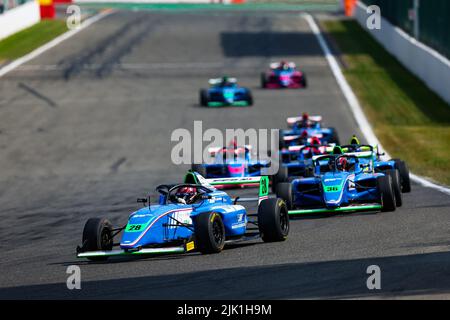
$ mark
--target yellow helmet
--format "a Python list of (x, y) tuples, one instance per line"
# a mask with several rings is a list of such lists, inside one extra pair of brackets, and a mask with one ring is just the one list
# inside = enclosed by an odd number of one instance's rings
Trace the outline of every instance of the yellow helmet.
[(350, 144), (353, 145), (360, 145), (360, 141), (359, 140), (356, 136), (357, 135), (353, 135), (351, 139), (350, 140)]

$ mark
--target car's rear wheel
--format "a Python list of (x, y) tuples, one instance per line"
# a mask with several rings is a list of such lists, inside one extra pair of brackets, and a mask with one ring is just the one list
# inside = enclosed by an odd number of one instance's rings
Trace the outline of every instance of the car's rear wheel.
[(248, 106), (252, 106), (253, 104), (253, 98), (252, 94), (250, 90), (248, 90), (246, 100)]
[(196, 244), (199, 251), (204, 254), (218, 253), (222, 251), (224, 247), (225, 243), (225, 230), (221, 215), (215, 212), (206, 212), (200, 214), (195, 217), (194, 222)]
[[(83, 230), (83, 239), (82, 237), (83, 248), (82, 246), (83, 251), (105, 251), (112, 250), (113, 245), (112, 230), (112, 224), (105, 218), (90, 218), (86, 223)], [(89, 260), (97, 261), (106, 260), (108, 257), (88, 257)]]
[(398, 170), (396, 169), (389, 169), (385, 171), (386, 174), (390, 176), (392, 181), (392, 185), (394, 192), (396, 204), (396, 207), (401, 207), (402, 205), (402, 196), (400, 179), (400, 175)]
[(264, 242), (274, 242), (283, 241), (287, 238), (289, 231), (289, 224), (288, 209), (283, 199), (276, 198), (271, 198), (262, 201), (258, 208), (258, 226), (261, 237)]
[(384, 175), (386, 176), (381, 176), (377, 178), (378, 190), (380, 194), (382, 207), (382, 211), (384, 212), (395, 211), (396, 209), (395, 195), (394, 192), (392, 185), (392, 180), (390, 176), (388, 175)]
[(307, 79), (305, 74), (304, 73), (301, 79), (301, 85), (304, 87), (302, 88), (307, 88)]
[(292, 184), (288, 182), (282, 182), (277, 185), (276, 189), (276, 193), (277, 197), (282, 199), (285, 201), (287, 209), (291, 210), (293, 206), (292, 193)]
[(406, 163), (403, 161), (399, 159), (393, 159), (394, 162), (395, 160), (395, 165), (399, 172), (400, 173), (401, 187), (403, 193), (407, 193), (411, 192), (411, 188), (410, 175), (409, 169)]
[(277, 187), (278, 184), (284, 182), (288, 181), (289, 176), (288, 175), (288, 169), (287, 167), (282, 165), (280, 161), (278, 172), (272, 177), (272, 192), (276, 193)]
[(267, 86), (267, 82), (266, 75), (265, 73), (261, 73), (260, 80), (261, 78), (261, 86), (264, 90)]
[(207, 106), (209, 101), (209, 96), (207, 90), (203, 89), (201, 89), (200, 92), (200, 105), (203, 106)]
[(332, 133), (329, 143), (335, 143), (336, 145), (340, 145), (340, 142), (338, 134), (336, 129), (334, 128), (330, 128), (332, 131)]

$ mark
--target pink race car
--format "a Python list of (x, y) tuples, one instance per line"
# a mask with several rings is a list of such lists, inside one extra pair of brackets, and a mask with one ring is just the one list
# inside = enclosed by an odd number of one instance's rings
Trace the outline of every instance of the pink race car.
[(270, 63), (270, 70), (266, 73), (261, 73), (261, 84), (262, 88), (272, 89), (289, 88), (307, 88), (307, 83), (306, 76), (302, 71), (297, 70), (296, 65), (292, 62), (287, 63), (283, 61), (279, 63)]

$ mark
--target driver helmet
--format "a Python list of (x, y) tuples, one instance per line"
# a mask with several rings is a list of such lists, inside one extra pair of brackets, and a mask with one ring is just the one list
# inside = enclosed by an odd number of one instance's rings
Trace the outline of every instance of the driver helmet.
[(283, 61), (280, 62), (280, 69), (285, 70), (289, 69), (289, 66), (287, 62), (283, 60)]
[(342, 171), (346, 171), (348, 168), (348, 162), (347, 158), (343, 157), (342, 157), (338, 159), (337, 164), (337, 168)]
[(339, 146), (335, 146), (333, 149), (333, 154), (338, 155), (343, 154), (343, 151), (341, 147)]
[(186, 201), (196, 194), (196, 188), (192, 187), (182, 187), (177, 190), (176, 195), (177, 197), (185, 200)]
[(227, 85), (231, 82), (229, 82), (229, 77), (227, 76), (223, 76), (222, 79), (222, 85), (226, 86)]
[(353, 135), (350, 141), (350, 144), (353, 145), (360, 145), (360, 142), (356, 135)]

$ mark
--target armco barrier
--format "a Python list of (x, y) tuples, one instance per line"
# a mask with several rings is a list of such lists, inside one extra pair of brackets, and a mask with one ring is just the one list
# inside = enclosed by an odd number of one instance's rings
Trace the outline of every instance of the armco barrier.
[(449, 88), (450, 78), (450, 61), (433, 49), (416, 40), (401, 29), (394, 26), (384, 18), (381, 18), (381, 29), (369, 30), (366, 25), (366, 21), (369, 16), (366, 5), (358, 1), (355, 11), (355, 17), (364, 29), (368, 32), (389, 52), (393, 55), (408, 69), (425, 83), (429, 88), (435, 92), (450, 104), (450, 92)]
[(7, 11), (0, 15), (0, 39), (5, 38), (13, 34), (26, 28), (31, 26), (40, 21), (40, 14), (39, 5), (36, 1), (32, 1)]

